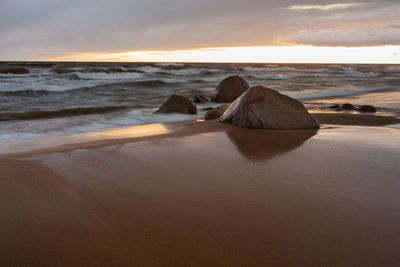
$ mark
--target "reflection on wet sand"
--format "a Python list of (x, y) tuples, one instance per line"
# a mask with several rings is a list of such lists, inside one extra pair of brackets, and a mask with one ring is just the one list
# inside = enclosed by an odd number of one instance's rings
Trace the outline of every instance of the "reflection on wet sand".
[(249, 160), (254, 161), (264, 161), (285, 153), (289, 152), (301, 146), (306, 141), (318, 133), (314, 130), (294, 131), (277, 131), (261, 130), (249, 129), (233, 128), (226, 132), (231, 141), (233, 142), (240, 154)]

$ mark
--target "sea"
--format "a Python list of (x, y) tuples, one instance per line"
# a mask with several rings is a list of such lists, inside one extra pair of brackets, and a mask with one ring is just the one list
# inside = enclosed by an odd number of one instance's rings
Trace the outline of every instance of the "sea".
[(341, 104), (350, 99), (377, 106), (379, 113), (400, 117), (400, 65), (281, 64), (245, 64), (173, 63), (115, 63), (49, 62), (0, 62), (0, 143), (14, 140), (98, 131), (129, 126), (202, 119), (206, 108), (219, 106), (213, 103), (198, 104), (198, 115), (168, 114), (153, 114), (171, 94), (178, 94), (192, 98), (196, 94), (213, 95), (219, 82), (231, 75), (239, 75), (248, 81), (250, 85), (264, 85), (303, 102), (309, 110), (329, 110), (331, 104)]

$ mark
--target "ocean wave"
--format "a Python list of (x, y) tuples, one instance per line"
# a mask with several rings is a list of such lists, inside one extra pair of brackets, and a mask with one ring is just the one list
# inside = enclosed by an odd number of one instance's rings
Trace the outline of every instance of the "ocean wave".
[(246, 67), (242, 70), (249, 72), (284, 72), (290, 72), (297, 71), (297, 69), (296, 68), (286, 67), (282, 67), (278, 68), (276, 67), (272, 68), (258, 67)]
[(79, 79), (86, 80), (129, 80), (138, 79), (143, 77), (143, 75), (138, 73), (114, 73), (98, 72), (87, 73), (77, 72), (73, 72)]
[(71, 84), (68, 86), (59, 85), (47, 86), (48, 87), (42, 90), (43, 86), (37, 88), (29, 89), (25, 89), (22, 87), (17, 87), (14, 89), (2, 89), (5, 91), (0, 91), (0, 96), (7, 97), (30, 97), (41, 96), (51, 94), (60, 94), (69, 92), (86, 91), (96, 91), (100, 89), (108, 88), (110, 90), (117, 88), (119, 89), (135, 87), (160, 87), (168, 85), (182, 83), (186, 82), (185, 80), (175, 79), (147, 79), (149, 80), (123, 81), (117, 81), (105, 83), (101, 83), (89, 84), (83, 83)]
[(37, 96), (44, 95), (52, 93), (56, 93), (54, 91), (42, 90), (18, 90), (16, 91), (0, 91), (0, 96), (5, 96), (26, 97)]
[(146, 72), (144, 73), (151, 74), (169, 75), (180, 76), (200, 76), (211, 75), (220, 72), (220, 70), (212, 69), (199, 69), (187, 68), (189, 69), (181, 68), (168, 69), (164, 68), (160, 69), (151, 67), (143, 67), (137, 69)]
[[(86, 87), (92, 87), (97, 85), (108, 84), (94, 80), (81, 80), (77, 75), (73, 74), (69, 74), (61, 77), (54, 78), (44, 77), (28, 77), (23, 80), (14, 79), (10, 79), (5, 82), (0, 80), (0, 95), (11, 95), (15, 92), (15, 95), (34, 94), (34, 92), (44, 93), (45, 92), (63, 92)], [(116, 83), (110, 80), (108, 83)]]
[(345, 78), (373, 78), (377, 77), (381, 75), (380, 73), (370, 72), (365, 73), (361, 72), (358, 72), (354, 71), (354, 72), (339, 74), (338, 76)]
[(219, 70), (211, 69), (184, 69), (180, 70), (171, 70), (167, 72), (168, 74), (180, 76), (194, 76), (198, 75), (200, 76), (213, 74), (219, 72)]
[(147, 66), (143, 66), (145, 67), (140, 67), (134, 69), (136, 70), (144, 73), (148, 73), (149, 74), (162, 72), (163, 70), (162, 68)]
[(50, 68), (50, 73), (63, 74), (75, 73), (77, 72), (87, 74), (91, 74), (91, 73), (95, 74), (99, 73), (104, 74), (116, 74), (137, 73), (143, 73), (143, 71), (138, 70), (120, 66), (106, 67), (87, 68), (79, 67), (69, 67), (57, 66), (51, 69)]
[(212, 83), (217, 83), (223, 80), (223, 78), (217, 77), (213, 78), (199, 78), (191, 79), (190, 82), (193, 83), (199, 82)]
[(24, 74), (29, 74), (30, 72), (31, 71), (27, 68), (17, 67), (10, 67), (6, 68), (0, 68), (0, 73), (3, 74), (13, 74), (17, 75)]
[(159, 67), (165, 70), (180, 70), (186, 68), (187, 65), (185, 64), (178, 63), (174, 64), (166, 63), (159, 63), (155, 64), (155, 66)]
[(54, 67), (56, 68), (52, 68), (50, 71), (57, 74), (64, 74), (71, 73), (77, 71), (81, 71), (79, 70), (75, 70), (64, 67)]
[(99, 114), (113, 112), (121, 110), (126, 109), (126, 107), (114, 106), (108, 106), (104, 107), (84, 107), (67, 109), (55, 110), (47, 111), (49, 110), (39, 111), (32, 111), (20, 113), (0, 113), (0, 121), (23, 120), (47, 119), (53, 118), (74, 116), (95, 114)]
[(155, 80), (149, 79), (151, 80), (142, 80), (126, 83), (121, 83), (121, 85), (139, 86), (150, 87), (156, 87), (165, 85), (169, 84), (180, 83), (186, 82), (185, 81), (177, 79), (153, 79)]
[(254, 74), (252, 75), (248, 75), (245, 77), (252, 78), (262, 80), (288, 80), (293, 78), (297, 76), (290, 76), (281, 74), (271, 75), (262, 75)]
[(282, 93), (286, 94), (294, 98), (299, 99), (316, 99), (323, 98), (338, 97), (356, 95), (364, 94), (374, 92), (383, 91), (394, 90), (392, 86), (379, 86), (375, 87), (365, 87), (337, 89), (332, 90), (316, 91), (298, 91), (300, 92), (287, 91), (283, 90)]
[(399, 73), (400, 73), (400, 65), (395, 65), (397, 66), (389, 65), (391, 66), (386, 66), (384, 69), (384, 71)]

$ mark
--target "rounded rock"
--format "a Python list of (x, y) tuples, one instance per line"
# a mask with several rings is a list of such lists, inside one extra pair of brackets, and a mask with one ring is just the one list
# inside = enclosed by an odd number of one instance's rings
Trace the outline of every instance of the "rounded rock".
[(171, 113), (192, 114), (197, 114), (197, 108), (195, 104), (189, 99), (183, 96), (177, 95), (171, 95), (162, 105), (156, 113)]
[(249, 88), (249, 84), (241, 77), (236, 75), (229, 77), (225, 79), (217, 86), (215, 95), (211, 98), (213, 102), (222, 103), (229, 103), (234, 101), (240, 96)]
[(262, 86), (255, 86), (250, 88), (233, 103), (230, 106), (225, 112), (220, 119), (220, 122), (228, 122), (240, 127), (247, 128), (252, 128), (278, 130), (303, 129), (319, 129), (319, 124), (308, 112), (302, 103), (297, 100), (282, 94), (272, 89)]

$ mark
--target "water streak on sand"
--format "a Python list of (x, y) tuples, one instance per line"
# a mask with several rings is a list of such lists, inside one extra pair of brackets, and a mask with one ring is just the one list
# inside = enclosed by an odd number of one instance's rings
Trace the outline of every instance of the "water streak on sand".
[[(25, 158), (0, 158), (0, 221), (0, 260), (4, 266), (29, 266), (37, 263), (44, 266), (133, 266), (298, 266), (397, 266), (400, 261), (398, 250), (400, 243), (399, 151), (400, 132), (382, 127), (338, 127), (321, 129), (317, 134), (312, 131), (272, 131), (243, 129), (215, 122), (204, 122), (176, 127), (175, 132), (140, 138), (133, 142), (111, 139), (106, 142), (77, 144), (20, 155)], [(154, 132), (164, 131), (155, 125)], [(138, 126), (143, 129), (152, 127)]]

